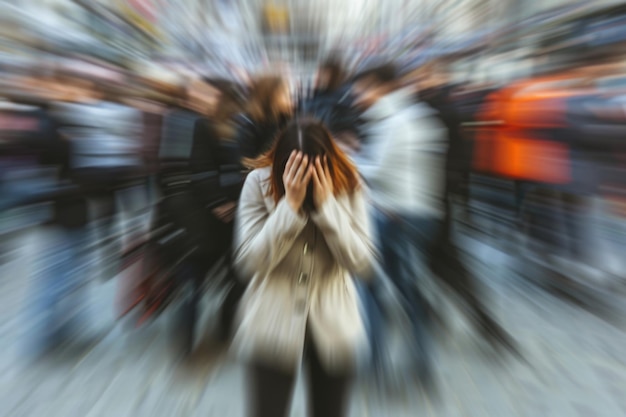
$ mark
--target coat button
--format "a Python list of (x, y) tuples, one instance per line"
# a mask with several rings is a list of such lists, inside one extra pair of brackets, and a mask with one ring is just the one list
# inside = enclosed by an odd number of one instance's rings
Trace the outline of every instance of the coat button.
[(306, 309), (306, 304), (305, 300), (297, 300), (295, 308), (297, 313), (304, 313)]
[(304, 273), (300, 273), (300, 275), (298, 281), (299, 284), (304, 284), (307, 280), (308, 278), (308, 274)]

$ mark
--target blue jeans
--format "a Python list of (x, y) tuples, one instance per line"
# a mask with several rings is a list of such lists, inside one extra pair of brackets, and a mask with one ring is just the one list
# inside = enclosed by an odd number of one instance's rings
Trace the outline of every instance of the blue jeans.
[(35, 261), (34, 292), (30, 308), (33, 314), (34, 324), (33, 328), (35, 344), (35, 351), (45, 351), (64, 341), (65, 337), (69, 336), (68, 331), (86, 318), (82, 307), (86, 306), (83, 293), (88, 279), (89, 255), (86, 250), (88, 236), (87, 227), (73, 229), (58, 227), (53, 230), (52, 236), (46, 236), (38, 247), (37, 257)]
[[(427, 250), (441, 225), (440, 221), (434, 218), (413, 216), (400, 216), (392, 217), (377, 212), (376, 219), (379, 237), (379, 247), (382, 257), (384, 271), (400, 298), (401, 307), (411, 321), (411, 328), (414, 345), (413, 355), (416, 366), (422, 370), (429, 366), (431, 353), (429, 348), (428, 319), (427, 305), (419, 287), (419, 278), (418, 266), (426, 269), (427, 261)], [(384, 366), (382, 355), (384, 339), (384, 311), (380, 295), (380, 285), (375, 282), (366, 289), (362, 289), (363, 303), (367, 312), (373, 363), (376, 367)]]

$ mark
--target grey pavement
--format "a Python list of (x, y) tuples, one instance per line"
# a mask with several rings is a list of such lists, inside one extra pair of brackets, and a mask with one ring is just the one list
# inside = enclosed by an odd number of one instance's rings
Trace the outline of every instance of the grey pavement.
[[(626, 336), (624, 327), (614, 325), (524, 283), (509, 267), (509, 257), (488, 245), (473, 242), (467, 244), (478, 257), (472, 260), (473, 268), (490, 288), (490, 306), (500, 321), (517, 340), (528, 362), (524, 363), (513, 358), (499, 358), (477, 340), (472, 330), (450, 306), (450, 329), (438, 338), (436, 361), (439, 398), (430, 397), (402, 377), (402, 345), (398, 342), (394, 365), (403, 389), (393, 393), (380, 392), (363, 376), (356, 384), (351, 411), (351, 416), (448, 416), (609, 417), (626, 416)], [(31, 363), (22, 350), (29, 324), (23, 313), (28, 300), (34, 243), (41, 237), (35, 232), (20, 235), (18, 249), (0, 271), (0, 417), (154, 417), (195, 416), (238, 417), (246, 415), (245, 370), (221, 349), (210, 342), (212, 302), (208, 297), (202, 326), (204, 335), (190, 363), (177, 362), (171, 339), (172, 323), (167, 314), (139, 329), (114, 320), (113, 303), (116, 281), (94, 283), (89, 296), (94, 328), (105, 335), (100, 341), (79, 352), (66, 352), (55, 360)], [(294, 401), (292, 416), (305, 416), (304, 380), (300, 377)], [(401, 340), (402, 331), (399, 325), (394, 337)]]

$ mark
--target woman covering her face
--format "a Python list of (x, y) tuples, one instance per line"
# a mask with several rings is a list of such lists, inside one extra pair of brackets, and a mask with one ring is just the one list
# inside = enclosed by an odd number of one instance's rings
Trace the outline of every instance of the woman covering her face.
[(234, 262), (240, 277), (250, 282), (240, 307), (234, 345), (238, 355), (249, 363), (251, 415), (279, 417), (288, 415), (296, 373), (302, 361), (306, 364), (312, 415), (329, 417), (346, 415), (349, 389), (357, 351), (365, 340), (365, 331), (359, 312), (353, 276), (362, 276), (369, 267), (373, 256), (373, 246), (363, 189), (355, 168), (335, 144), (325, 127), (317, 121), (293, 121), (279, 134), (270, 151), (253, 161), (253, 170), (246, 179), (237, 213)]

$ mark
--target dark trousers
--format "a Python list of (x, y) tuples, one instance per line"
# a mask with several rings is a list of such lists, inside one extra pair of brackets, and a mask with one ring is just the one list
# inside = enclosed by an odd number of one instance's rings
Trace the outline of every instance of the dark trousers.
[[(348, 415), (348, 408), (352, 376), (345, 374), (339, 375), (329, 374), (322, 365), (314, 345), (309, 340), (305, 350), (305, 361), (308, 391), (309, 417), (343, 417)], [(284, 372), (265, 365), (255, 364), (249, 368), (250, 417), (288, 417), (296, 378), (295, 374)]]

